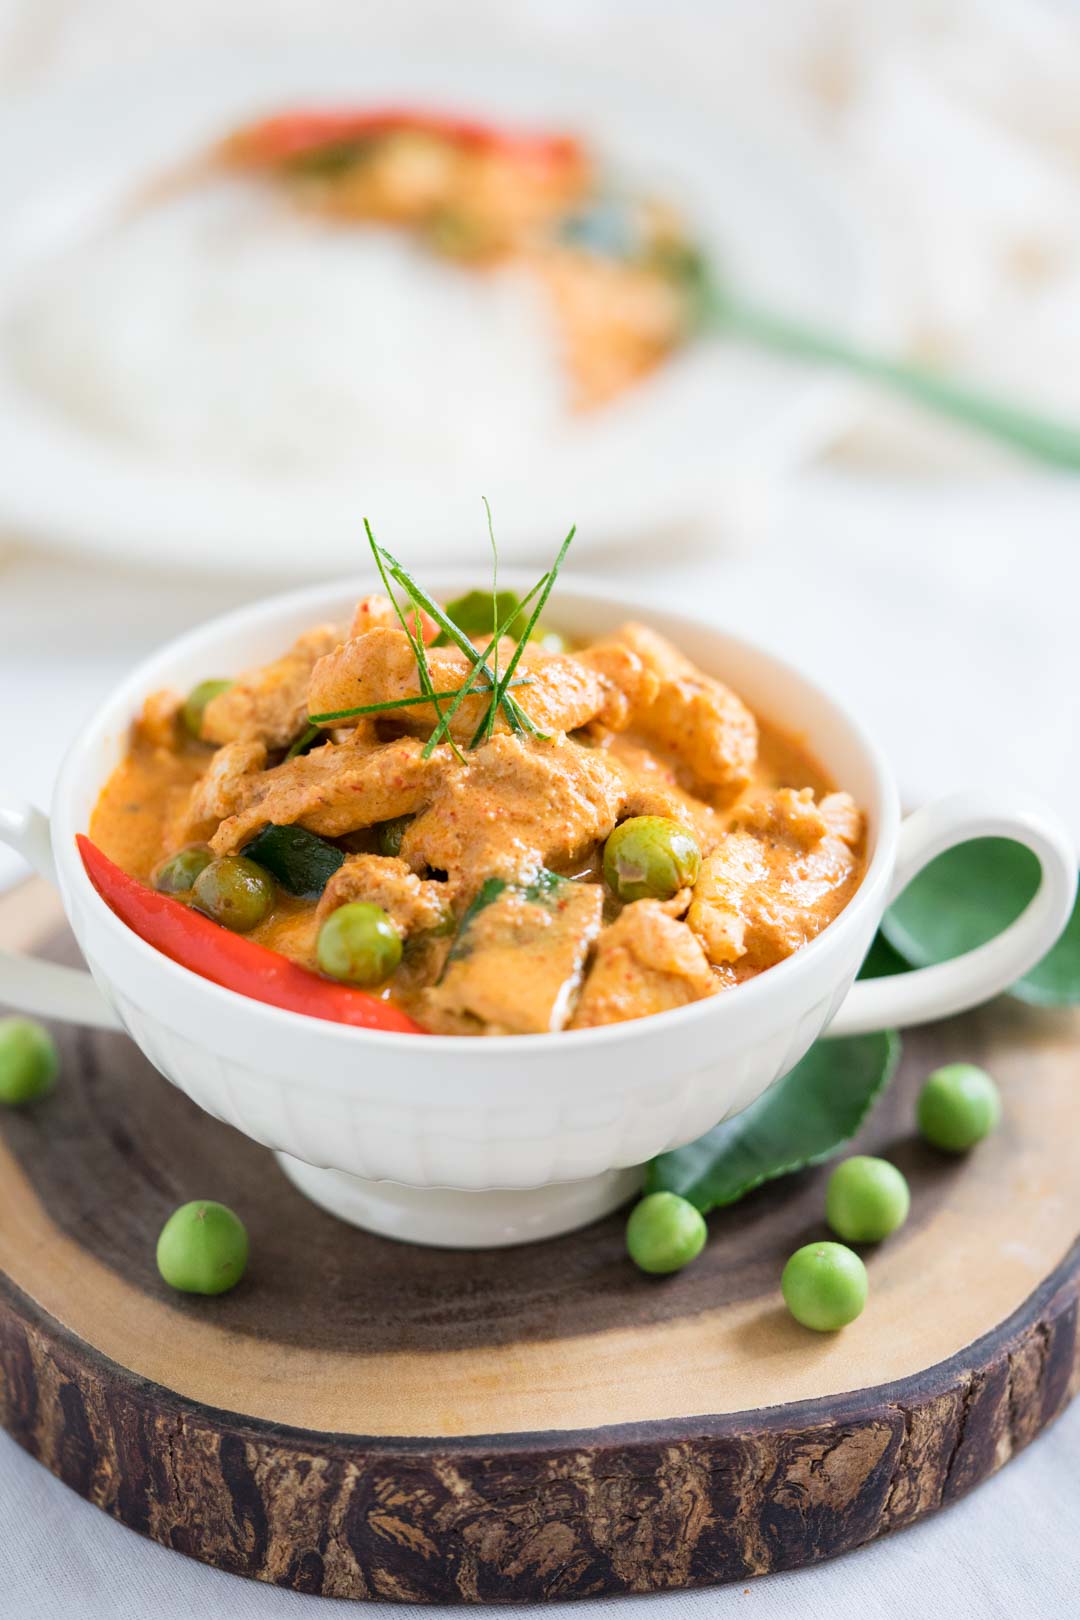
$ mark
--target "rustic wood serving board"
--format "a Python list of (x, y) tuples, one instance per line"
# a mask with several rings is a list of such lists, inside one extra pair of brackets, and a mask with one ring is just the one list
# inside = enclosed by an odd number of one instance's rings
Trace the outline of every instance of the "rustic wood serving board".
[[(1080, 1243), (1080, 1018), (1005, 1005), (908, 1037), (902, 1073), (857, 1145), (893, 1157), (912, 1181), (913, 1215), (904, 1231), (869, 1257), (872, 1299), (862, 1319), (838, 1336), (815, 1336), (792, 1322), (779, 1303), (778, 1272), (791, 1249), (822, 1234), (823, 1170), (792, 1178), (713, 1218), (707, 1253), (682, 1276), (643, 1278), (623, 1258), (621, 1216), (548, 1244), (482, 1253), (416, 1249), (354, 1231), (304, 1201), (263, 1150), (190, 1105), (122, 1037), (61, 1030), (63, 1082), (50, 1100), (0, 1119), (0, 1421), (33, 1456), (115, 1518), (172, 1548), (241, 1574), (324, 1595), (441, 1601), (519, 1601), (696, 1586), (814, 1562), (913, 1522), (976, 1485), (1037, 1434), (1080, 1384), (1077, 1320)], [(155, 1236), (173, 1206), (199, 1196), (233, 1204), (250, 1227), (253, 1262), (240, 1288), (217, 1301), (174, 1296), (154, 1271)], [(986, 1062), (1003, 1085), (1005, 1126), (964, 1162), (946, 1161), (912, 1136), (913, 1099), (921, 1076), (935, 1063), (962, 1056)], [(25, 944), (49, 935), (55, 955), (74, 951), (44, 890), (35, 883), (0, 905), (0, 940)]]

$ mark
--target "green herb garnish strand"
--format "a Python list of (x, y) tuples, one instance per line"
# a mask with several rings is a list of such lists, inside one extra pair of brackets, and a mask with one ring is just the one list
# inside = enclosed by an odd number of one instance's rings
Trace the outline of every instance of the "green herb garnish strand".
[[(469, 639), (398, 561), (384, 548), (379, 547), (382, 557), (388, 565), (392, 576), (410, 596), (416, 605), (428, 613), (472, 663), (478, 659), (485, 673), (492, 679), (492, 668)], [(526, 728), (536, 735), (536, 729), (515, 700), (504, 693), (501, 702), (511, 729), (517, 733)]]
[(309, 724), (305, 731), (292, 743), (284, 757), (284, 762), (288, 762), (304, 753), (319, 736), (319, 727), (314, 722), (315, 717), (308, 716)]
[[(513, 695), (514, 689), (532, 684), (532, 677), (514, 679), (522, 653), (539, 620), (576, 531), (572, 526), (551, 569), (541, 576), (522, 602), (514, 599), (510, 614), (499, 624), (498, 557), (490, 505), (485, 496), (484, 502), (493, 557), (492, 640), (482, 651), (386, 548), (376, 542), (369, 520), (364, 518), (365, 532), (384, 587), (416, 660), (421, 693), (407, 698), (309, 716), (310, 722), (322, 724), (428, 703), (434, 708), (438, 722), (422, 753), (427, 760), (444, 736), (461, 764), (465, 760), (450, 731), (451, 721), (468, 695), (491, 692), (490, 702), (468, 746), (474, 748), (492, 736), (498, 709), (502, 709), (512, 733), (527, 731), (538, 739), (549, 740), (549, 735), (539, 729)], [(470, 669), (461, 687), (452, 692), (435, 692), (420, 622), (423, 611), (440, 627), (443, 637), (465, 654)], [(506, 668), (500, 672), (500, 642), (533, 599), (540, 596)], [(404, 590), (413, 605), (415, 624), (411, 627), (390, 583), (391, 578)], [(449, 700), (450, 709), (444, 713), (439, 704)]]
[[(536, 594), (548, 578), (545, 574), (534, 586), (522, 603), (517, 603), (501, 625), (495, 624), (493, 639), (476, 658), (470, 675), (456, 694), (450, 708), (441, 720), (425, 748), (423, 757), (427, 759), (449, 726), (465, 698), (474, 690), (474, 683), (484, 668), (485, 661), (495, 648), (495, 669), (497, 673), (498, 663), (497, 654), (498, 644), (522, 609)], [(486, 736), (490, 736), (497, 710), (497, 702), (493, 696), (482, 722), (487, 728)], [(524, 680), (512, 682), (515, 687), (533, 684), (533, 677), (528, 677)], [(498, 688), (492, 686), (480, 689), (484, 692), (490, 689), (494, 695)]]
[[(364, 523), (365, 531), (385, 589), (401, 625), (409, 641), (417, 662), (419, 680), (422, 692), (432, 703), (438, 719), (443, 719), (439, 701), (435, 698), (422, 634), (417, 634), (411, 629), (388, 580), (383, 561), (384, 554), (389, 560), (389, 554), (382, 551), (374, 537), (369, 520), (365, 516)], [(460, 762), (465, 762), (452, 736), (448, 743)], [(416, 631), (420, 630), (418, 614)]]
[[(500, 639), (498, 613), (498, 553), (489, 501), (485, 495), (483, 499), (493, 560), (492, 593), (492, 633), (494, 652), (492, 683), (497, 692), (499, 680), (499, 647)], [(485, 737), (489, 739), (493, 731), (496, 712), (496, 699), (489, 704), (485, 720)]]
[[(489, 713), (493, 712), (497, 704), (501, 702), (503, 693), (509, 686), (526, 645), (551, 593), (555, 580), (577, 530), (574, 524), (566, 537), (554, 564), (548, 573), (537, 604), (532, 613), (522, 636), (508, 664), (502, 683), (492, 700)], [(477, 741), (482, 739), (482, 729), (479, 737), (475, 735), (469, 746), (476, 746)], [(536, 733), (545, 738), (544, 733)]]
[[(470, 639), (476, 640), (490, 633), (493, 605), (493, 592), (473, 589), (462, 596), (444, 603), (445, 612)], [(517, 598), (513, 591), (500, 589), (495, 599), (499, 616), (505, 615)], [(510, 636), (516, 642), (524, 626), (524, 616), (519, 614), (511, 626)], [(431, 645), (435, 647), (450, 645), (450, 638), (441, 631)]]
[[(429, 704), (434, 700), (442, 701), (461, 698), (462, 688), (433, 693), (429, 696), (423, 693), (398, 699), (309, 716), (312, 734), (317, 736), (319, 726), (330, 722), (378, 714), (409, 707)], [(528, 687), (534, 683), (534, 677), (526, 675), (513, 683), (516, 688)], [(452, 717), (452, 710), (443, 718), (442, 725)]]

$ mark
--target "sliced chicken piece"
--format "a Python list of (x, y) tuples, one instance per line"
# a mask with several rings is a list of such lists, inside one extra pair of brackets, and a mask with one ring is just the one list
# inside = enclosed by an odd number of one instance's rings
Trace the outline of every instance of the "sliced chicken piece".
[(603, 689), (603, 704), (593, 724), (614, 731), (626, 730), (638, 713), (649, 708), (655, 700), (660, 690), (660, 681), (656, 674), (631, 647), (611, 641), (597, 643), (574, 654), (575, 659), (600, 677)]
[(668, 906), (651, 899), (631, 903), (600, 935), (571, 1028), (584, 1028), (634, 1019), (678, 1007), (714, 995), (721, 988), (693, 931), (683, 922), (670, 915)]
[(353, 901), (366, 901), (382, 907), (394, 921), (404, 938), (442, 925), (448, 913), (446, 888), (444, 884), (421, 880), (401, 859), (370, 854), (348, 856), (328, 883), (318, 904), (317, 917), (319, 922), (340, 906)]
[(508, 881), (530, 881), (541, 867), (568, 868), (609, 835), (621, 813), (625, 795), (622, 782), (600, 754), (570, 742), (544, 742), (502, 734), (466, 757), (467, 765), (448, 769), (430, 804), (405, 831), (400, 854), (415, 871), (429, 868), (446, 872), (455, 894), (474, 895), (487, 878), (498, 877)]
[(623, 778), (626, 794), (625, 817), (662, 816), (678, 821), (693, 831), (703, 855), (712, 848), (726, 824), (725, 817), (680, 786), (673, 766), (630, 738), (618, 737), (604, 752), (604, 757)]
[(757, 755), (757, 724), (751, 712), (728, 687), (701, 672), (665, 639), (642, 624), (631, 622), (620, 628), (616, 639), (633, 650), (659, 685), (651, 703), (635, 708), (630, 722), (662, 747), (693, 777), (695, 783), (712, 790), (710, 795), (717, 804), (730, 804), (749, 785)]
[(604, 894), (600, 885), (557, 878), (545, 873), (536, 884), (527, 887), (507, 886), (495, 878), (482, 889), (451, 950), (441, 979), (423, 998), (424, 1025), (437, 1032), (501, 1034), (547, 1033), (565, 1027), (590, 946), (600, 930)]
[(841, 911), (855, 890), (861, 868), (858, 852), (862, 836), (862, 818), (847, 794), (831, 794), (817, 806), (811, 789), (783, 789), (747, 805), (734, 819), (732, 827), (702, 864), (687, 919), (714, 965), (736, 964), (755, 973), (775, 964), (814, 938)]
[(340, 642), (340, 630), (325, 624), (302, 635), (282, 658), (240, 676), (229, 688), (208, 702), (202, 718), (202, 739), (216, 744), (256, 740), (262, 742), (268, 750), (287, 748), (307, 726), (306, 696), (309, 679), (316, 662)]
[[(402, 629), (378, 626), (322, 657), (312, 673), (306, 711), (313, 715), (339, 713), (353, 708), (419, 696), (420, 684), (416, 657)], [(523, 655), (515, 678), (528, 678), (531, 685), (515, 688), (514, 695), (536, 727), (549, 733), (575, 730), (596, 715), (603, 705), (604, 693), (599, 678), (570, 656), (545, 654), (530, 650)], [(471, 668), (464, 654), (456, 648), (431, 647), (426, 655), (434, 691), (455, 692), (465, 684)], [(490, 697), (481, 691), (464, 698), (450, 725), (455, 740), (468, 743), (489, 708)], [(436, 710), (430, 703), (389, 711), (396, 724), (421, 736), (429, 737), (437, 722)], [(500, 648), (500, 667), (504, 670), (516, 647), (507, 639)], [(510, 729), (501, 709), (494, 730), (502, 732)], [(440, 705), (444, 714), (450, 706), (449, 699)]]
[(853, 849), (860, 849), (865, 831), (863, 815), (851, 795), (845, 792), (834, 792), (822, 797), (819, 807), (821, 816), (829, 832), (846, 843)]
[(172, 841), (174, 848), (189, 842), (208, 839), (223, 820), (235, 812), (249, 790), (249, 779), (262, 771), (266, 761), (266, 747), (259, 741), (237, 741), (223, 746), (215, 752), (206, 771), (193, 787), (186, 807), (174, 826)]
[(413, 815), (432, 800), (446, 770), (448, 750), (440, 748), (426, 761), (422, 759), (422, 745), (417, 739), (403, 738), (368, 750), (329, 743), (271, 769), (245, 778), (235, 813), (223, 822), (210, 842), (218, 855), (238, 850), (266, 824), (300, 825), (328, 837), (341, 836), (400, 816)]

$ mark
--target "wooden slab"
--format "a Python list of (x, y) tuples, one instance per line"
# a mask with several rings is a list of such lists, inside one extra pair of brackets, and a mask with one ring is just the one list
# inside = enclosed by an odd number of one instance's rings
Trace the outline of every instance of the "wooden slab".
[[(816, 1336), (795, 1325), (780, 1305), (778, 1274), (791, 1249), (822, 1234), (823, 1170), (788, 1179), (713, 1217), (706, 1255), (680, 1277), (648, 1280), (624, 1260), (621, 1216), (549, 1244), (490, 1252), (425, 1251), (356, 1232), (307, 1203), (280, 1174), (270, 1154), (193, 1107), (122, 1037), (59, 1029), (65, 1072), (54, 1098), (0, 1119), (0, 1422), (56, 1475), (114, 1517), (170, 1547), (238, 1573), (325, 1595), (425, 1601), (521, 1601), (696, 1586), (817, 1561), (916, 1520), (986, 1478), (1056, 1415), (1080, 1382), (1077, 1318), (1080, 1243), (1080, 1018), (1005, 1005), (908, 1037), (903, 1070), (857, 1146), (889, 1155), (911, 1179), (914, 1212), (906, 1229), (869, 1257), (872, 1299), (862, 1319), (838, 1336)], [(173, 1295), (154, 1270), (155, 1235), (177, 1203), (218, 1197), (238, 1209), (252, 1234), (252, 1266), (237, 1291), (216, 1301)], [(945, 1160), (912, 1136), (913, 1094), (928, 1068), (957, 1056), (986, 1062), (1004, 1089), (1004, 1128), (966, 1161)], [(46, 890), (31, 884), (0, 906), (0, 941), (25, 944), (50, 933), (55, 953), (74, 959)]]

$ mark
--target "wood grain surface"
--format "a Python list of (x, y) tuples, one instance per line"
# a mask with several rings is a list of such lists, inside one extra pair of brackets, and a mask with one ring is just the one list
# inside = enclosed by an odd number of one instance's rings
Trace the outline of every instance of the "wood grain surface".
[[(901, 1074), (857, 1146), (889, 1155), (910, 1177), (914, 1208), (907, 1228), (867, 1257), (872, 1300), (860, 1321), (837, 1336), (808, 1334), (780, 1306), (778, 1273), (791, 1248), (822, 1234), (823, 1170), (787, 1179), (712, 1218), (710, 1245), (697, 1265), (670, 1280), (645, 1279), (623, 1259), (621, 1216), (547, 1244), (483, 1253), (426, 1250), (359, 1233), (306, 1203), (266, 1152), (198, 1110), (164, 1081), (123, 1037), (60, 1029), (64, 1078), (53, 1098), (0, 1119), (0, 1422), (49, 1469), (115, 1517), (171, 1547), (239, 1573), (326, 1595), (426, 1601), (521, 1601), (707, 1584), (829, 1557), (926, 1514), (987, 1477), (1059, 1411), (1080, 1380), (1077, 1319), (1080, 1243), (1080, 1020), (1003, 1005), (908, 1037)], [(215, 1301), (172, 1295), (154, 1270), (155, 1235), (174, 1205), (193, 1197), (220, 1197), (241, 1212), (252, 1237), (252, 1265), (239, 1289)], [(958, 1055), (984, 1061), (1000, 1079), (1006, 1104), (1003, 1130), (962, 1162), (934, 1154), (912, 1135), (913, 1094), (927, 1068)], [(26, 944), (51, 932), (51, 953), (74, 959), (43, 890), (32, 884), (0, 907), (0, 941)]]

